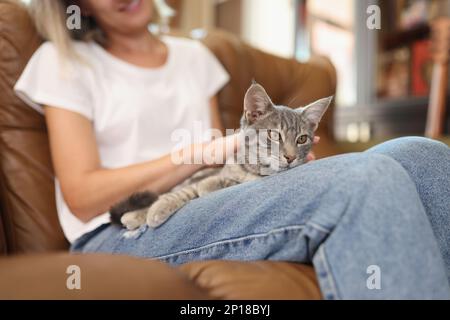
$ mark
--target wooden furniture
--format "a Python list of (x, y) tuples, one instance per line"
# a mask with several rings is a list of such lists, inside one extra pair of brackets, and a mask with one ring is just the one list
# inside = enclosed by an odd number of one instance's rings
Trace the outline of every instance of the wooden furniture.
[(430, 96), (428, 111), (425, 136), (436, 139), (440, 137), (443, 133), (444, 123), (446, 112), (446, 102), (448, 78), (448, 74), (450, 26), (450, 18), (446, 17), (442, 17), (435, 20), (432, 24), (432, 46), (433, 58), (434, 62), (431, 85)]

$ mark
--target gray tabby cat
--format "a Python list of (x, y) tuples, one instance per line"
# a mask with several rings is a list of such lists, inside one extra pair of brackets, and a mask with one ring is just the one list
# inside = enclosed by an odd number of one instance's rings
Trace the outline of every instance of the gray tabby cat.
[(200, 171), (167, 193), (158, 196), (149, 192), (139, 193), (116, 205), (110, 210), (112, 222), (122, 224), (130, 230), (135, 229), (146, 223), (152, 227), (157, 227), (162, 224), (178, 210), (191, 200), (202, 196), (217, 190), (270, 175), (296, 166), (305, 163), (307, 155), (310, 151), (314, 141), (314, 133), (318, 126), (319, 122), (329, 105), (333, 97), (323, 98), (307, 106), (296, 109), (274, 105), (262, 86), (254, 82), (247, 91), (244, 100), (244, 111), (241, 121), (240, 129), (242, 134), (248, 138), (240, 149), (245, 151), (238, 162), (228, 163), (222, 168), (208, 168)]

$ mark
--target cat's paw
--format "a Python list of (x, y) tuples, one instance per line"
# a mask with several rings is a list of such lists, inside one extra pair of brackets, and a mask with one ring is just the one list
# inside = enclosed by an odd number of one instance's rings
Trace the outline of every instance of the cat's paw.
[(138, 210), (136, 211), (128, 212), (121, 217), (121, 222), (125, 228), (126, 227), (129, 230), (134, 230), (146, 223), (146, 220), (147, 210)]
[(148, 209), (146, 222), (150, 227), (154, 228), (158, 227), (168, 220), (179, 208), (173, 199), (169, 198), (162, 197), (157, 201)]

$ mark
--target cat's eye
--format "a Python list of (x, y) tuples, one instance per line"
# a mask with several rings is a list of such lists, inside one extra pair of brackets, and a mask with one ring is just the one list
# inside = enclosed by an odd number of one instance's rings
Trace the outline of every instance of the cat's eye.
[(308, 138), (308, 136), (306, 135), (301, 135), (297, 140), (297, 144), (303, 144), (307, 142)]
[(275, 130), (271, 130), (269, 129), (267, 133), (268, 133), (268, 136), (271, 140), (276, 141), (281, 141), (281, 136), (279, 132)]

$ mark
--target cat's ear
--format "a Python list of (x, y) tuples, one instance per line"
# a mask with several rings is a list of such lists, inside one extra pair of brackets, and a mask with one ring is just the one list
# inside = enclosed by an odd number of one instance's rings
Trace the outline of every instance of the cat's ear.
[(254, 81), (247, 91), (245, 95), (244, 102), (244, 115), (247, 120), (251, 123), (256, 121), (268, 113), (272, 111), (273, 107), (273, 103), (263, 87), (259, 84)]
[(320, 99), (304, 107), (298, 108), (297, 111), (300, 112), (303, 118), (310, 123), (314, 131), (316, 130), (322, 117), (326, 111), (332, 100), (333, 96), (328, 97)]

